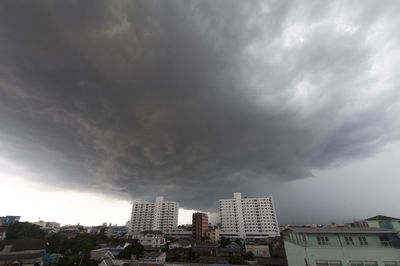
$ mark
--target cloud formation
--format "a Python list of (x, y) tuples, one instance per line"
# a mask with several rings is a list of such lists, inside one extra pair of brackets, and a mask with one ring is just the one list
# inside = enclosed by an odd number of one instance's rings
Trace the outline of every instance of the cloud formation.
[(399, 76), (395, 74), (399, 66), (399, 39), (396, 33), (400, 23), (398, 14), (400, 7), (396, 2), (332, 2), (308, 1), (145, 1), (77, 1), (59, 2), (3, 1), (0, 5), (0, 138), (1, 156), (23, 167), (38, 181), (69, 188), (100, 191), (145, 199), (160, 195), (179, 201), (184, 208), (207, 208), (219, 198), (241, 190), (243, 183), (263, 179), (279, 182), (310, 177), (315, 169), (326, 169), (377, 153), (383, 145), (400, 138), (400, 105)]

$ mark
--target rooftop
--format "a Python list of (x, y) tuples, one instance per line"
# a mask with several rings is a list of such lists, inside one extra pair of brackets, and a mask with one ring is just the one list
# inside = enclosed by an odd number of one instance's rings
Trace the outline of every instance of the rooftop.
[(22, 239), (18, 240), (4, 240), (0, 241), (0, 252), (1, 252), (6, 248), (8, 251), (13, 252), (23, 251), (44, 250), (46, 249), (46, 242), (45, 240), (37, 239)]
[(366, 221), (382, 220), (400, 220), (400, 218), (396, 218), (380, 215), (376, 215), (378, 216), (371, 217), (367, 219), (364, 220)]
[(320, 234), (324, 233), (327, 234), (350, 234), (348, 233), (357, 234), (387, 234), (396, 233), (396, 231), (386, 229), (376, 228), (371, 228), (373, 227), (368, 228), (348, 227), (318, 227), (314, 228), (302, 227), (290, 227), (284, 231), (289, 230), (293, 231), (297, 233), (301, 233)]

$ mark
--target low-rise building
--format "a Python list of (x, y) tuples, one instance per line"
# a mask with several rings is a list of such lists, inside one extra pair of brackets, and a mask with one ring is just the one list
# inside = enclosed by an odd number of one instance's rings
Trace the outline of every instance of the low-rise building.
[(106, 248), (100, 248), (102, 249), (98, 249), (92, 250), (90, 252), (90, 257), (92, 260), (101, 261), (107, 259), (113, 259), (115, 258), (111, 251), (110, 251)]
[(165, 233), (165, 237), (176, 238), (174, 239), (187, 238), (192, 238), (192, 231), (185, 230), (184, 228), (173, 228), (163, 232)]
[(147, 263), (155, 263), (159, 264), (161, 263), (165, 263), (166, 259), (166, 253), (164, 252), (148, 252), (150, 253), (145, 253), (140, 261), (140, 262)]
[(252, 252), (255, 257), (262, 257), (266, 258), (272, 256), (270, 255), (269, 246), (267, 245), (245, 245), (245, 252)]
[(6, 238), (7, 226), (0, 226), (0, 240), (4, 240)]
[(46, 240), (26, 239), (21, 239), (19, 240), (4, 240), (0, 241), (0, 265), (17, 265), (21, 266), (36, 265), (43, 265), (43, 257), (45, 253), (46, 247)]
[(164, 235), (162, 231), (158, 231), (148, 230), (147, 231), (139, 232), (132, 232), (132, 239), (137, 239), (140, 244), (146, 247), (159, 248), (165, 245), (166, 241)]
[(37, 222), (30, 222), (33, 224), (40, 226), (41, 229), (46, 231), (54, 233), (60, 231), (61, 225), (60, 223), (52, 222), (48, 222), (41, 220)]
[(209, 226), (208, 230), (206, 234), (210, 239), (211, 240), (215, 241), (219, 241), (220, 239), (219, 232), (219, 228), (216, 226)]
[(331, 227), (314, 228), (290, 227), (284, 231), (284, 241), (287, 258), (289, 265), (304, 266), (370, 266), (380, 266), (397, 265), (400, 260), (400, 240), (396, 231), (378, 228), (363, 228), (341, 227), (329, 228)]
[(188, 249), (192, 247), (194, 243), (188, 239), (182, 239), (180, 240), (179, 240), (170, 244), (169, 247), (169, 249), (177, 249), (179, 248)]

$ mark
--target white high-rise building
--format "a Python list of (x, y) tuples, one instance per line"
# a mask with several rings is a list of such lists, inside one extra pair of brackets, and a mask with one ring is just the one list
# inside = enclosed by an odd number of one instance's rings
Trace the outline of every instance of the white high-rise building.
[(223, 199), (219, 201), (220, 205), (221, 231), (220, 235), (231, 238), (240, 238), (244, 239), (249, 238), (263, 238), (279, 236), (280, 234), (272, 196), (269, 196), (265, 198), (252, 198), (242, 197), (241, 193), (234, 193), (233, 199)]
[(178, 216), (179, 204), (176, 202), (166, 202), (163, 197), (157, 197), (155, 202), (134, 202), (133, 204), (130, 225), (130, 232), (139, 232), (147, 230), (156, 230), (167, 231), (178, 226)]

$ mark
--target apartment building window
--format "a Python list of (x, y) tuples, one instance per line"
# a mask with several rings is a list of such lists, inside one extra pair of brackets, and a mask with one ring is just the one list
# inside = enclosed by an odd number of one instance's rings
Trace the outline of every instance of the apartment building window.
[(352, 237), (345, 237), (346, 246), (347, 245), (354, 245), (354, 243)]
[(343, 264), (342, 265), (341, 261), (317, 261), (316, 264), (318, 266), (342, 266)]
[(382, 245), (385, 246), (389, 246), (387, 247), (391, 246), (391, 244), (388, 236), (379, 236), (379, 239)]
[(384, 262), (384, 266), (396, 266), (400, 265), (400, 262), (399, 264), (396, 262)]
[(327, 245), (329, 244), (329, 240), (328, 237), (324, 236), (318, 236), (317, 239), (318, 245)]
[(368, 245), (368, 243), (365, 236), (361, 236), (359, 237), (358, 238), (361, 246), (362, 245)]

